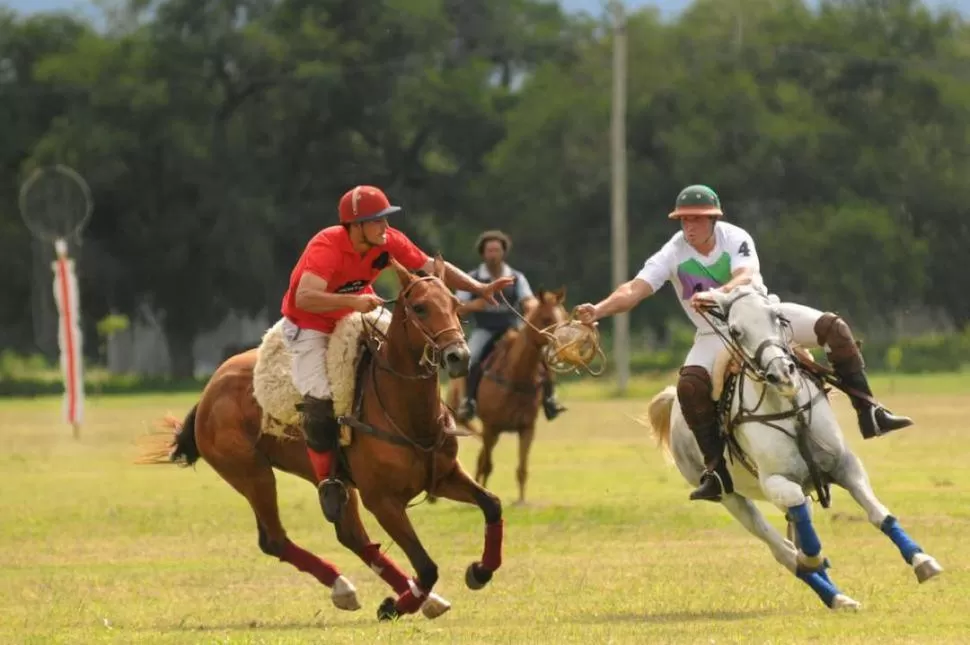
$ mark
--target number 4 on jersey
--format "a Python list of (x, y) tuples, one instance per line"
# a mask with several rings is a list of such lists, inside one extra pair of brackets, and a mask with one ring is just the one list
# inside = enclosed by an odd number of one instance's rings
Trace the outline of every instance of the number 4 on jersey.
[(743, 241), (738, 250), (738, 254), (745, 257), (749, 257), (751, 254), (751, 252), (747, 241)]

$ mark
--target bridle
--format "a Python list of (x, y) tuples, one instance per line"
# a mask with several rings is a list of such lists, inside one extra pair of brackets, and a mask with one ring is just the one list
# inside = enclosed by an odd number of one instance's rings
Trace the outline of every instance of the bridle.
[[(605, 369), (607, 360), (599, 341), (599, 333), (594, 327), (580, 323), (574, 315), (540, 329), (519, 312), (508, 300), (503, 292), (498, 292), (507, 307), (532, 330), (538, 334), (540, 339), (537, 344), (540, 348), (540, 359), (548, 370), (560, 374), (574, 372), (579, 373), (579, 367), (583, 367), (593, 377), (601, 375)], [(556, 333), (568, 328), (575, 332), (572, 340), (562, 341)], [(598, 356), (602, 361), (600, 369), (596, 372), (589, 366)]]
[(387, 335), (372, 322), (362, 315), (362, 319), (369, 333), (364, 337), (374, 358), (381, 368), (403, 379), (414, 380), (428, 379), (436, 376), (443, 348), (438, 339), (449, 333), (454, 333), (463, 338), (463, 332), (460, 326), (455, 325), (432, 332), (421, 320), (408, 296), (418, 283), (429, 281), (439, 282), (444, 288), (444, 283), (437, 276), (425, 275), (412, 280), (394, 299), (384, 301), (384, 305), (400, 303), (403, 307), (403, 323), (413, 325), (423, 337), (425, 341), (419, 365), (423, 370), (417, 375), (403, 374), (394, 369), (379, 352), (387, 340)]
[[(796, 366), (795, 374), (800, 381), (803, 377), (798, 360), (790, 346), (792, 336), (791, 323), (779, 314), (779, 320), (788, 341), (783, 342), (775, 338), (767, 338), (759, 344), (753, 355), (749, 355), (732, 334), (725, 334), (719, 322), (727, 326), (731, 307), (737, 302), (750, 295), (766, 296), (754, 291), (746, 291), (718, 309), (700, 310), (700, 314), (720, 338), (732, 355), (741, 365), (741, 372), (721, 394), (723, 409), (718, 413), (724, 420), (723, 430), (728, 438), (728, 450), (755, 478), (759, 477), (757, 470), (740, 447), (732, 433), (734, 427), (751, 422), (759, 422), (780, 432), (794, 440), (805, 463), (821, 504), (824, 508), (828, 508), (831, 500), (829, 491), (822, 474), (808, 447), (808, 430), (812, 422), (812, 414), (816, 401), (825, 398), (825, 390), (820, 386), (814, 395), (799, 405), (796, 395), (788, 400), (790, 408), (779, 412), (756, 414), (764, 403), (771, 384), (766, 375), (767, 368), (773, 361), (790, 358)], [(743, 382), (746, 377), (764, 385), (758, 399), (753, 408), (748, 409), (745, 404)], [(783, 352), (769, 361), (768, 365), (762, 366), (761, 361), (766, 350), (771, 347), (776, 347)], [(777, 423), (789, 419), (794, 419), (794, 434)], [(738, 411), (731, 417), (732, 403), (735, 391), (738, 397)]]
[[(754, 295), (765, 297), (753, 291), (748, 291), (741, 294), (720, 307), (720, 311), (714, 308), (699, 310), (700, 314), (725, 345), (732, 356), (737, 361), (752, 380), (762, 383), (767, 381), (766, 374), (768, 366), (775, 361), (787, 358), (795, 360), (794, 354), (790, 346), (792, 335), (790, 321), (779, 315), (779, 319), (783, 332), (788, 336), (787, 341), (783, 342), (775, 338), (768, 338), (762, 341), (751, 356), (733, 335), (724, 332), (723, 326), (728, 324), (730, 311), (734, 304), (747, 297)], [(762, 361), (765, 351), (773, 347), (781, 350), (782, 354), (774, 357), (766, 365), (762, 365)], [(721, 324), (715, 323), (717, 319)]]

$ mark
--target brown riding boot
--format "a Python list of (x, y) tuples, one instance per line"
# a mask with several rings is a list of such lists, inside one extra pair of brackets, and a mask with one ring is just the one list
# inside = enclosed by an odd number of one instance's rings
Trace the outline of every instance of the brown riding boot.
[[(819, 344), (825, 351), (829, 361), (841, 382), (846, 386), (870, 398), (873, 396), (864, 368), (864, 359), (848, 325), (841, 317), (831, 313), (824, 313), (816, 323), (814, 329)], [(893, 414), (882, 406), (874, 405), (863, 398), (847, 393), (856, 412), (861, 433), (865, 440), (912, 425), (913, 421), (907, 417)]]
[(706, 469), (700, 480), (700, 485), (690, 493), (690, 500), (720, 501), (723, 494), (733, 493), (733, 483), (724, 458), (725, 444), (720, 432), (716, 411), (716, 405), (712, 398), (713, 387), (710, 375), (705, 369), (699, 366), (685, 366), (681, 368), (677, 388), (677, 395), (683, 416), (693, 433), (704, 458)]

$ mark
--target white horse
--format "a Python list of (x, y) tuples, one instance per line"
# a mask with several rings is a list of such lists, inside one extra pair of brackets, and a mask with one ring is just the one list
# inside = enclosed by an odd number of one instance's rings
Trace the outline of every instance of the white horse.
[[(725, 351), (714, 371), (715, 399), (719, 398), (729, 356), (743, 367), (730, 404), (734, 439), (753, 464), (757, 477), (737, 459), (727, 461), (736, 491), (723, 495), (721, 503), (747, 530), (767, 544), (776, 560), (812, 588), (829, 609), (859, 609), (859, 603), (840, 591), (825, 571), (829, 567), (811, 519), (809, 492), (815, 488), (811, 468), (846, 490), (865, 511), (870, 522), (893, 541), (921, 584), (943, 572), (938, 562), (909, 537), (889, 510), (876, 498), (861, 460), (849, 450), (829, 401), (820, 384), (797, 363), (785, 335), (785, 322), (775, 297), (745, 286), (729, 293), (711, 292), (718, 304), (710, 310), (712, 325), (725, 342)], [(705, 467), (702, 453), (682, 415), (674, 386), (668, 386), (650, 401), (648, 413), (653, 435), (690, 485), (697, 484)], [(751, 500), (768, 500), (785, 513), (792, 542), (782, 537), (767, 521)], [(798, 445), (798, 432), (802, 432), (809, 459), (804, 459)]]

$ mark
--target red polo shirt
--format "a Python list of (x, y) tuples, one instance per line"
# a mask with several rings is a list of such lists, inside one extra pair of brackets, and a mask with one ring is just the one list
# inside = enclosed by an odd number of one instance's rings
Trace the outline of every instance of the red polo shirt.
[(338, 321), (354, 311), (348, 308), (320, 313), (307, 312), (297, 308), (295, 300), (297, 287), (304, 272), (308, 271), (327, 281), (327, 293), (356, 294), (374, 293), (372, 285), (382, 269), (375, 266), (375, 262), (384, 252), (411, 271), (423, 268), (429, 258), (401, 231), (388, 227), (386, 244), (372, 248), (363, 255), (354, 250), (348, 232), (340, 225), (324, 228), (312, 238), (304, 250), (291, 274), (289, 286), (282, 302), (282, 314), (301, 328), (313, 329), (326, 333), (332, 333)]

